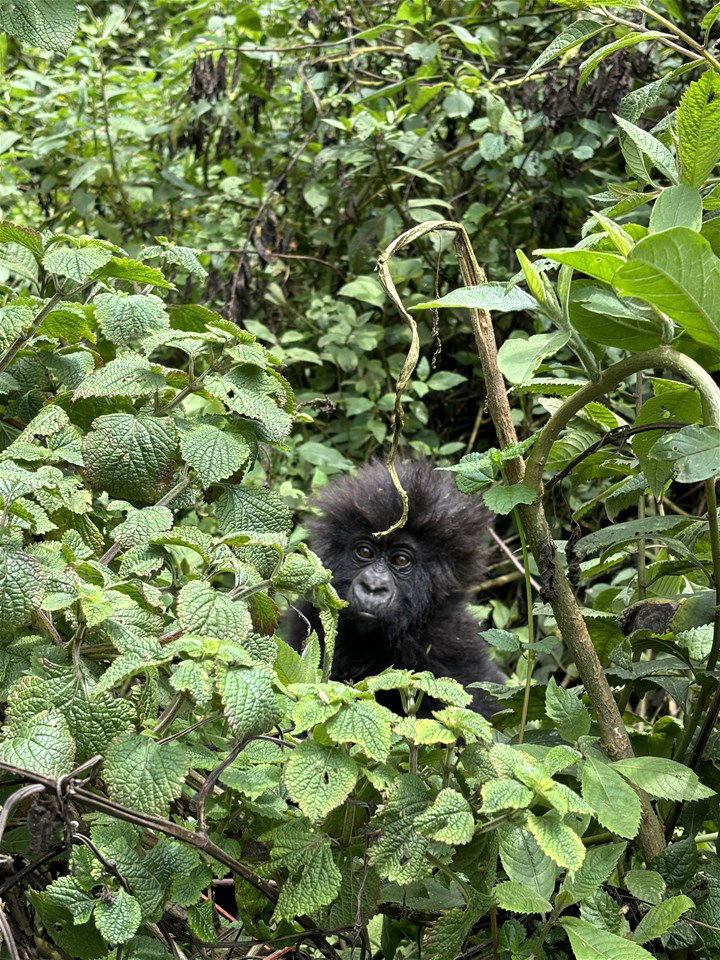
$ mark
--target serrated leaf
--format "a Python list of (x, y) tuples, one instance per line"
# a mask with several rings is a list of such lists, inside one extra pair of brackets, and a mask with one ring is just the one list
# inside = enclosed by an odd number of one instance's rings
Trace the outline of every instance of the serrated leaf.
[(322, 819), (332, 810), (343, 803), (355, 785), (358, 774), (357, 765), (341, 748), (325, 745), (311, 739), (305, 739), (293, 750), (285, 768), (285, 783), (291, 798), (298, 803), (302, 811), (312, 820)]
[(43, 569), (36, 559), (21, 551), (2, 549), (0, 553), (0, 628), (8, 632), (25, 624), (29, 620), (33, 607), (41, 603), (43, 597), (45, 576)]
[(481, 789), (483, 801), (482, 814), (492, 814), (504, 809), (523, 809), (530, 806), (533, 800), (533, 792), (526, 787), (513, 779), (501, 778), (484, 783)]
[(648, 793), (661, 798), (679, 801), (694, 801), (704, 799), (714, 795), (715, 791), (701, 784), (693, 770), (675, 761), (657, 756), (638, 756), (624, 759), (613, 763), (613, 769), (617, 770)]
[(188, 762), (184, 747), (176, 741), (161, 744), (144, 736), (131, 734), (112, 743), (108, 746), (103, 768), (103, 777), (113, 800), (145, 813), (166, 817), (172, 800), (179, 796), (188, 770)]
[(578, 20), (562, 31), (533, 62), (527, 71), (527, 75), (532, 74), (548, 63), (581, 45), (607, 28), (605, 24), (590, 20)]
[(15, 244), (19, 244), (30, 250), (38, 261), (41, 261), (43, 252), (43, 243), (41, 234), (35, 230), (28, 227), (17, 224), (7, 220), (0, 220), (0, 244), (8, 243)]
[(690, 898), (684, 895), (679, 895), (670, 898), (652, 907), (642, 919), (633, 934), (633, 938), (638, 944), (643, 944), (653, 939), (663, 936), (680, 918), (687, 911), (694, 908), (695, 904)]
[(651, 954), (639, 946), (602, 928), (579, 918), (568, 918), (560, 921), (560, 925), (565, 929), (571, 944), (576, 960), (652, 960)]
[(339, 743), (351, 743), (359, 745), (367, 756), (380, 762), (386, 761), (390, 748), (390, 721), (392, 714), (384, 707), (371, 700), (356, 700), (343, 706), (327, 723), (326, 730), (331, 739)]
[(44, 256), (44, 266), (49, 272), (81, 283), (106, 264), (112, 258), (112, 251), (100, 246), (64, 247), (54, 243), (46, 252)]
[(720, 475), (720, 429), (716, 426), (701, 426), (693, 424), (660, 437), (650, 449), (649, 456), (664, 461), (668, 461), (676, 466), (677, 471), (676, 480), (682, 483), (693, 483)]
[(636, 31), (630, 31), (622, 37), (602, 46), (594, 51), (581, 65), (578, 80), (577, 89), (581, 90), (594, 70), (600, 63), (620, 50), (648, 40), (656, 39), (664, 35), (658, 31), (645, 30), (644, 32)]
[(681, 99), (676, 114), (676, 127), (678, 138), (678, 158), (682, 182), (697, 188), (701, 188), (714, 169), (720, 157), (720, 79), (713, 70), (708, 70), (688, 86)]
[(555, 721), (560, 736), (571, 743), (576, 742), (579, 738), (588, 734), (591, 724), (591, 717), (589, 711), (580, 700), (576, 692), (559, 687), (552, 676), (546, 689), (546, 711), (548, 716)]
[(6, 4), (0, 12), (0, 27), (22, 42), (64, 54), (72, 43), (79, 23), (79, 17), (75, 0), (12, 0), (11, 4)]
[(405, 774), (395, 779), (389, 791), (387, 800), (371, 823), (380, 832), (376, 843), (371, 849), (371, 860), (383, 877), (398, 883), (405, 883), (423, 876), (429, 871), (423, 856), (430, 841), (416, 829), (416, 819), (428, 806), (429, 798), (427, 788), (416, 774)]
[(524, 483), (511, 484), (503, 484), (490, 488), (483, 493), (483, 499), (488, 509), (499, 515), (507, 515), (519, 504), (532, 504), (537, 498), (537, 491)]
[(142, 920), (142, 913), (140, 905), (136, 899), (121, 888), (106, 899), (101, 899), (97, 904), (94, 915), (95, 923), (100, 933), (111, 946), (127, 942), (136, 932)]
[(520, 287), (514, 286), (508, 289), (506, 284), (497, 282), (490, 282), (477, 286), (462, 287), (438, 299), (417, 304), (412, 309), (461, 308), (484, 309), (492, 311), (516, 311), (532, 309), (538, 306), (537, 301)]
[(612, 832), (629, 839), (635, 838), (639, 827), (642, 809), (640, 799), (634, 790), (607, 764), (588, 758), (583, 766), (582, 781), (582, 796), (594, 810), (599, 823)]
[(655, 202), (651, 213), (649, 227), (651, 233), (657, 233), (678, 226), (684, 226), (694, 231), (699, 232), (702, 226), (702, 198), (698, 190), (683, 183), (663, 189)]
[(54, 708), (42, 711), (20, 725), (13, 735), (0, 743), (0, 759), (8, 763), (51, 777), (59, 777), (69, 772), (73, 768), (75, 756), (75, 746), (67, 722), (61, 713)]
[(160, 288), (172, 289), (173, 285), (166, 280), (161, 270), (147, 265), (133, 259), (113, 256), (109, 262), (99, 271), (97, 279), (116, 278), (143, 285), (150, 285)]
[(217, 590), (207, 581), (193, 580), (186, 584), (179, 592), (177, 606), (179, 623), (187, 634), (204, 635), (241, 642), (247, 638), (251, 625), (250, 616), (245, 604), (240, 601), (234, 601), (224, 593)]
[(551, 903), (529, 887), (523, 884), (512, 881), (506, 881), (496, 885), (493, 889), (493, 894), (498, 904), (502, 909), (517, 913), (527, 914), (538, 913), (549, 913), (552, 909)]
[(585, 853), (585, 848), (580, 837), (552, 810), (543, 816), (529, 815), (526, 825), (535, 838), (541, 850), (559, 866), (567, 868), (571, 874), (578, 870), (584, 861)]
[(169, 530), (173, 523), (173, 512), (166, 507), (156, 506), (150, 506), (137, 510), (131, 508), (125, 520), (112, 530), (112, 534), (124, 549), (148, 543), (157, 534)]
[(520, 337), (510, 338), (505, 341), (498, 352), (498, 364), (502, 373), (511, 384), (524, 384), (531, 380), (536, 370), (545, 358), (554, 354), (568, 342), (570, 336), (563, 331), (554, 333), (533, 335), (525, 339)]
[(114, 292), (98, 294), (94, 299), (95, 311), (103, 333), (109, 340), (119, 346), (127, 346), (158, 330), (169, 327), (169, 319), (165, 305), (159, 297), (151, 294), (135, 294), (129, 295)]
[(500, 829), (500, 858), (503, 868), (510, 879), (529, 887), (540, 896), (546, 899), (552, 897), (558, 871), (556, 865), (540, 848), (534, 836), (529, 831), (513, 824)]
[(626, 888), (638, 899), (654, 905), (661, 902), (666, 889), (665, 881), (658, 871), (647, 869), (635, 869), (627, 872), (624, 879)]
[(615, 115), (616, 122), (625, 135), (629, 138), (640, 153), (648, 158), (652, 165), (667, 177), (671, 183), (677, 183), (678, 179), (676, 163), (672, 152), (659, 140), (655, 136), (622, 117)]
[(594, 847), (589, 847), (586, 851), (586, 856), (582, 865), (572, 878), (567, 878), (563, 885), (562, 890), (578, 901), (586, 900), (610, 877), (628, 844), (617, 842)]
[(216, 516), (223, 532), (227, 534), (236, 531), (244, 532), (251, 531), (288, 533), (292, 526), (292, 514), (280, 495), (274, 490), (257, 489), (240, 485), (235, 485), (226, 490), (220, 497), (215, 505)]
[(271, 863), (286, 868), (288, 876), (281, 886), (280, 893), (274, 915), (276, 919), (292, 920), (299, 915), (316, 910), (331, 903), (340, 891), (341, 874), (333, 859), (330, 837), (323, 833), (309, 831), (302, 823), (290, 822), (273, 831), (271, 838)]
[(82, 888), (76, 879), (70, 876), (63, 876), (57, 878), (45, 888), (44, 893), (48, 900), (57, 906), (68, 910), (72, 915), (74, 923), (83, 924), (89, 920), (97, 902), (87, 891)]
[(654, 534), (666, 535), (687, 524), (686, 518), (675, 516), (657, 516), (633, 521), (629, 521), (599, 530), (580, 539), (575, 547), (579, 556), (584, 557), (610, 546), (615, 546), (636, 541), (640, 537), (650, 537)]
[(199, 425), (181, 437), (180, 446), (182, 457), (195, 471), (202, 485), (206, 487), (215, 482), (226, 479), (242, 467), (250, 457), (250, 448), (242, 438), (235, 434), (211, 425)]
[(450, 788), (444, 788), (439, 793), (429, 808), (419, 815), (416, 822), (416, 829), (429, 838), (455, 846), (467, 843), (472, 839), (474, 828), (474, 821), (470, 805), (460, 793)]
[(166, 383), (165, 377), (156, 371), (147, 359), (142, 354), (126, 353), (89, 373), (82, 381), (76, 389), (73, 396), (74, 400), (93, 397), (138, 397), (149, 396), (165, 387)]
[(236, 737), (241, 739), (270, 730), (280, 717), (278, 703), (272, 688), (273, 673), (269, 668), (258, 665), (251, 667), (238, 667), (226, 668), (218, 672), (218, 687), (223, 703), (226, 716)]
[(449, 677), (436, 677), (427, 670), (414, 675), (413, 682), (415, 687), (432, 697), (450, 705), (461, 707), (467, 707), (472, 702), (472, 697), (457, 680)]

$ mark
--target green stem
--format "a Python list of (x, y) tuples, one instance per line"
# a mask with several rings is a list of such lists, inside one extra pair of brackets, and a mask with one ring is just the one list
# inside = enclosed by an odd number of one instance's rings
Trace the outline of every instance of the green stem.
[(523, 561), (527, 611), (528, 629), (528, 647), (526, 659), (526, 675), (524, 697), (518, 735), (518, 744), (523, 743), (529, 708), (533, 671), (536, 654), (534, 643), (534, 624), (532, 586), (529, 565), (529, 557), (525, 533), (521, 519), (517, 510), (513, 510), (514, 516), (520, 538)]
[(705, 47), (700, 44), (671, 21), (667, 19), (654, 9), (643, 4), (639, 4), (637, 9), (664, 26), (670, 32), (676, 36), (696, 53), (707, 61), (712, 65), (714, 69), (720, 73), (720, 61), (711, 54)]

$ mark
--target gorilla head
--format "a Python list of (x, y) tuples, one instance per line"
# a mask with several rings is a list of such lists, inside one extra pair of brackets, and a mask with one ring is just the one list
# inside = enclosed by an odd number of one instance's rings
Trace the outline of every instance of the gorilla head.
[[(374, 535), (389, 528), (401, 515), (402, 502), (384, 463), (376, 460), (362, 467), (356, 474), (331, 481), (315, 502), (320, 514), (310, 522), (312, 548), (333, 572), (333, 585), (349, 606), (341, 611), (333, 665), (333, 678), (356, 681), (393, 665), (414, 670), (429, 670), (438, 676), (451, 676), (465, 684), (480, 680), (503, 681), (503, 675), (491, 661), (477, 624), (464, 606), (468, 589), (482, 579), (491, 552), (487, 535), (492, 516), (478, 499), (458, 492), (452, 475), (435, 469), (429, 460), (398, 462), (398, 474), (408, 495), (409, 511), (406, 526), (387, 536)], [(493, 702), (481, 692), (474, 692), (474, 708), (486, 713), (492, 712)], [(293, 623), (294, 643), (298, 646), (299, 623)]]

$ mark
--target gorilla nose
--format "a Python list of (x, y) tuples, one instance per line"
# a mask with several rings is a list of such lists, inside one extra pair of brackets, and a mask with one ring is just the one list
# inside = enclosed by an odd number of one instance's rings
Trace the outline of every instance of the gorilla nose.
[(373, 613), (392, 603), (395, 596), (395, 589), (388, 575), (383, 571), (368, 570), (358, 576), (355, 582), (353, 592), (358, 603), (364, 612)]

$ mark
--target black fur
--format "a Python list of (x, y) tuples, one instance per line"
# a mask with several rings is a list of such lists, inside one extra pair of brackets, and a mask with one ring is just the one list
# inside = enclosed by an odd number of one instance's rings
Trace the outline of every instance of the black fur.
[[(492, 518), (479, 499), (458, 492), (452, 474), (435, 470), (430, 460), (406, 460), (398, 464), (398, 472), (409, 499), (409, 517), (405, 526), (387, 537), (375, 538), (372, 534), (389, 528), (401, 515), (401, 501), (383, 461), (373, 461), (353, 475), (332, 481), (315, 501), (321, 513), (310, 521), (311, 547), (334, 573), (333, 585), (350, 606), (341, 611), (332, 678), (352, 682), (379, 673), (390, 665), (454, 678), (464, 685), (477, 681), (503, 682), (505, 678), (489, 656), (486, 644), (479, 636), (478, 624), (466, 608), (467, 590), (483, 578), (491, 551), (487, 534)], [(388, 592), (388, 599), (358, 588), (359, 576), (372, 565), (380, 591)], [(479, 690), (471, 690), (474, 709), (488, 716), (497, 708), (494, 700)], [(291, 643), (298, 649), (307, 633), (307, 623), (295, 613), (291, 621)], [(415, 560), (408, 571), (394, 568), (400, 550)], [(375, 559), (363, 560), (354, 554), (357, 541), (367, 544)], [(317, 630), (319, 624), (310, 607), (301, 610)], [(422, 713), (427, 714), (439, 705), (428, 700)]]

